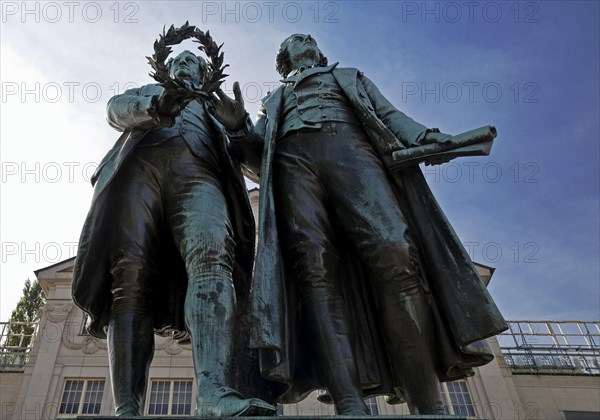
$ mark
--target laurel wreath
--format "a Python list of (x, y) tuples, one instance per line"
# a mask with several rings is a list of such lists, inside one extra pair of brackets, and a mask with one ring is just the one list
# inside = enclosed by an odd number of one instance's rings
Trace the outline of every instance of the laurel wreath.
[[(205, 33), (192, 24), (191, 26), (187, 20), (180, 28), (175, 28), (173, 24), (166, 32), (163, 26), (163, 31), (154, 43), (154, 54), (150, 57), (146, 57), (154, 72), (149, 73), (160, 85), (166, 88), (179, 89), (185, 89), (189, 91), (189, 95), (193, 97), (198, 96), (206, 96), (217, 90), (220, 86), (227, 74), (223, 74), (223, 70), (229, 65), (223, 65), (224, 53), (220, 51), (223, 44), (219, 45), (216, 44), (208, 31)], [(206, 54), (208, 68), (204, 77), (204, 81), (202, 87), (198, 88), (189, 83), (171, 77), (167, 68), (165, 61), (172, 52), (171, 46), (179, 44), (185, 40), (191, 38), (195, 42), (201, 45), (197, 48)]]

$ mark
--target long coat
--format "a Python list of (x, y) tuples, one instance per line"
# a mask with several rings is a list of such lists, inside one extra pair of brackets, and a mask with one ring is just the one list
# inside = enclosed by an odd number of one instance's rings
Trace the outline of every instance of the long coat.
[[(135, 151), (136, 147), (157, 125), (146, 111), (150, 106), (153, 97), (159, 96), (163, 88), (157, 85), (146, 85), (137, 89), (132, 89), (110, 100), (107, 107), (108, 120), (111, 125), (123, 133), (101, 162), (92, 179), (95, 188), (90, 210), (85, 221), (80, 238), (73, 276), (72, 293), (75, 303), (90, 315), (89, 333), (101, 339), (106, 337), (105, 328), (109, 323), (112, 300), (111, 289), (112, 277), (109, 271), (108, 246), (108, 233), (116, 221), (111, 217), (110, 198), (113, 181), (120, 169), (128, 163), (128, 159)], [(255, 227), (246, 187), (238, 162), (233, 153), (229, 153), (229, 144), (223, 126), (210, 116), (212, 126), (217, 136), (213, 139), (225, 177), (222, 182), (231, 217), (236, 245), (235, 253), (234, 282), (240, 308), (247, 302), (254, 254)], [(187, 286), (187, 277), (183, 261), (169, 237), (162, 237), (161, 241), (164, 246), (161, 255), (153, 314), (155, 332), (160, 333), (176, 330), (176, 337), (184, 337), (186, 333), (183, 314), (183, 307)], [(201, 156), (202, 151), (197, 149), (201, 145), (191, 142), (187, 143), (193, 155)], [(136, 129), (127, 129), (135, 125)], [(159, 147), (160, 141), (153, 147)]]
[[(438, 364), (439, 380), (454, 380), (473, 374), (472, 367), (488, 363), (493, 357), (485, 339), (506, 329), (507, 325), (478, 274), (470, 258), (438, 205), (419, 168), (415, 165), (397, 174), (388, 174), (420, 252), (424, 280), (433, 300), (433, 315), (436, 326), (437, 347), (441, 349)], [(266, 378), (280, 382), (285, 386), (280, 400), (286, 402), (299, 401), (312, 389), (325, 386), (304, 344), (312, 338), (303, 336), (300, 328), (296, 328), (298, 315), (294, 284), (282, 261), (273, 193), (272, 166), (283, 101), (283, 85), (262, 99), (263, 107), (247, 139), (249, 150), (262, 150), (262, 162), (247, 158), (250, 169), (260, 180), (259, 235), (254, 277), (251, 289), (251, 345), (261, 349), (261, 373)], [(391, 403), (403, 401), (398, 378), (394, 378), (371, 294), (362, 268), (350, 250), (341, 250), (346, 252), (345, 278), (343, 294), (351, 313), (352, 326), (356, 339), (356, 355), (362, 384), (366, 395), (387, 394)], [(374, 147), (382, 156), (389, 155), (394, 147), (411, 147), (427, 132), (427, 128), (396, 109), (362, 73), (352, 68), (333, 68), (332, 73), (352, 105)]]

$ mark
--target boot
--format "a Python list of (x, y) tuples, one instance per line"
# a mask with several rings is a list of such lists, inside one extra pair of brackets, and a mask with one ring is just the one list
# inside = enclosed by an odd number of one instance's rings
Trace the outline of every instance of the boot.
[(125, 259), (114, 264), (111, 269), (111, 273), (115, 281), (112, 291), (113, 299), (107, 337), (109, 362), (116, 416), (141, 416), (144, 404), (150, 364), (154, 353), (154, 337), (153, 320), (149, 307), (152, 303), (144, 290), (138, 290), (154, 272)]
[(384, 336), (395, 372), (400, 380), (406, 396), (409, 408), (412, 414), (444, 414), (435, 364), (436, 357), (432, 318), (427, 297), (418, 278), (413, 278), (398, 282), (388, 282), (388, 287), (379, 287), (376, 292), (378, 299), (379, 310), (385, 332)]
[(314, 343), (313, 350), (323, 379), (334, 402), (337, 414), (354, 416), (369, 415), (369, 411), (363, 399), (362, 390), (352, 344), (352, 335), (347, 320), (342, 300), (317, 297), (311, 296), (303, 305), (303, 316), (309, 342)]
[(154, 350), (153, 321), (150, 315), (129, 310), (123, 310), (112, 314), (108, 330), (108, 354), (116, 416), (141, 416), (143, 411), (147, 383), (150, 364), (153, 356)]
[(185, 321), (191, 339), (193, 360), (198, 388), (196, 395), (196, 408), (195, 415), (199, 417), (269, 416), (276, 415), (276, 408), (260, 399), (246, 397), (228, 386), (233, 384), (232, 376), (234, 325), (236, 318), (235, 292), (231, 279), (231, 272), (217, 268), (196, 275), (193, 280), (189, 282), (185, 302)]

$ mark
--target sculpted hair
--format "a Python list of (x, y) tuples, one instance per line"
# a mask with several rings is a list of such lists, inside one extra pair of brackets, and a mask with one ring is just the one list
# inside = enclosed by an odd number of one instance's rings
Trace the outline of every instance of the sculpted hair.
[[(282, 77), (286, 77), (292, 69), (288, 51), (286, 46), (282, 46), (279, 50), (276, 57), (276, 70)], [(319, 56), (318, 66), (328, 66), (328, 60), (321, 52)]]

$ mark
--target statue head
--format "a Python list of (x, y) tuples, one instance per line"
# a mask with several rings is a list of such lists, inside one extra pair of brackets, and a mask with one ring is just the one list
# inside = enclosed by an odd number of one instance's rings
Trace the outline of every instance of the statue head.
[(294, 34), (286, 38), (281, 44), (276, 59), (276, 69), (281, 76), (285, 77), (293, 70), (303, 66), (306, 67), (313, 65), (322, 66), (327, 66), (327, 59), (319, 49), (315, 40), (310, 35), (300, 34)]
[(196, 84), (201, 85), (207, 72), (208, 65), (202, 57), (198, 56), (187, 50), (185, 50), (174, 58), (169, 59), (166, 64), (168, 70), (171, 77), (190, 80)]

